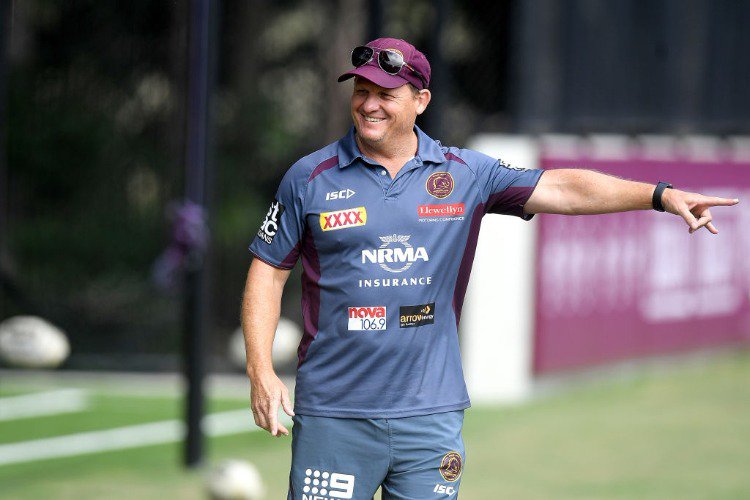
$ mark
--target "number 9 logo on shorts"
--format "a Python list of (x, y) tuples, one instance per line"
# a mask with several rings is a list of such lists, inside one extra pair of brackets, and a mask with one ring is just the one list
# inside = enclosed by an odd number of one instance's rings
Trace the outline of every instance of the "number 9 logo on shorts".
[[(311, 499), (316, 498), (352, 499), (354, 490), (355, 476), (353, 475), (337, 473), (331, 473), (327, 471), (314, 470), (308, 468), (305, 472), (306, 476), (304, 480), (305, 485), (303, 488), (303, 498)], [(308, 493), (314, 495), (309, 497)]]

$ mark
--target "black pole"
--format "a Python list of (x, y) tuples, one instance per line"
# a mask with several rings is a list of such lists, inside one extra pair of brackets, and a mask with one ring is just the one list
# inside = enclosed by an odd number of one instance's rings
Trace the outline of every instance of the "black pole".
[(8, 210), (9, 206), (8, 197), (9, 192), (8, 186), (7, 152), (6, 145), (7, 123), (7, 55), (8, 39), (10, 35), (10, 0), (0, 0), (0, 265), (5, 257), (7, 246), (7, 232)]
[(368, 5), (367, 32), (367, 40), (370, 41), (383, 36), (384, 22), (384, 0), (369, 0)]
[[(186, 144), (186, 168), (185, 189), (186, 201), (204, 208), (207, 204), (207, 166), (209, 155), (209, 99), (211, 91), (211, 43), (212, 29), (210, 0), (191, 0), (189, 15), (189, 63)], [(184, 462), (189, 467), (195, 467), (201, 464), (203, 457), (203, 436), (201, 425), (204, 411), (205, 341), (207, 300), (205, 262), (205, 249), (197, 248), (190, 254), (186, 271), (184, 312), (185, 328), (184, 345), (185, 353), (184, 366), (187, 383), (186, 420), (186, 433)]]
[(431, 78), (430, 87), (433, 91), (432, 99), (427, 112), (423, 116), (425, 130), (431, 136), (440, 140), (447, 140), (443, 136), (444, 129), (443, 124), (445, 112), (445, 102), (449, 98), (450, 86), (450, 75), (444, 58), (442, 46), (442, 38), (450, 12), (451, 4), (450, 0), (436, 0), (432, 3), (434, 10), (434, 24), (428, 42), (426, 54), (431, 66)]

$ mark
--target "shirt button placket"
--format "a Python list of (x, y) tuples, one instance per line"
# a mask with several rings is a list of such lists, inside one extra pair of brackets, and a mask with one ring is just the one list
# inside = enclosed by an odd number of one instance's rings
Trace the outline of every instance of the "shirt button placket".
[(387, 195), (388, 191), (390, 188), (392, 183), (392, 179), (391, 179), (387, 176), (388, 172), (385, 168), (382, 168), (378, 170), (381, 178), (381, 183), (384, 191), (384, 195), (386, 195), (386, 199), (388, 199)]

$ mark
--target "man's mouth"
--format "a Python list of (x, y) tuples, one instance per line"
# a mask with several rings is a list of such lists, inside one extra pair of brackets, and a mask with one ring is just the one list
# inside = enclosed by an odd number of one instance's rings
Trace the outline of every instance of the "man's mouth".
[(376, 118), (372, 117), (364, 116), (364, 120), (371, 123), (376, 123), (380, 122), (384, 120), (383, 118)]

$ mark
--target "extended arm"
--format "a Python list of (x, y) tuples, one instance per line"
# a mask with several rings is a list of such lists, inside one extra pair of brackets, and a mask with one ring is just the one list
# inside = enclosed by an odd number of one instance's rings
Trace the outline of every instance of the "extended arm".
[(288, 430), (278, 422), (278, 409), (280, 404), (288, 415), (293, 416), (292, 407), (287, 388), (276, 375), (272, 363), (272, 345), (280, 314), (280, 307), (283, 288), (290, 272), (274, 268), (258, 259), (254, 259), (249, 270), (243, 299), (241, 316), (247, 356), (247, 374), (251, 383), (251, 407), (256, 425), (265, 429), (275, 436), (288, 435)]
[[(602, 214), (635, 210), (647, 210), (652, 208), (652, 197), (655, 185), (626, 180), (589, 170), (569, 169), (555, 169), (544, 172), (536, 188), (524, 207), (525, 213), (550, 213), (570, 215)], [(691, 233), (704, 226), (714, 234), (718, 232), (713, 224), (709, 207), (735, 205), (740, 200), (705, 196), (697, 193), (686, 192), (676, 189), (666, 189), (662, 196), (662, 203), (666, 211), (681, 216), (688, 225)]]

